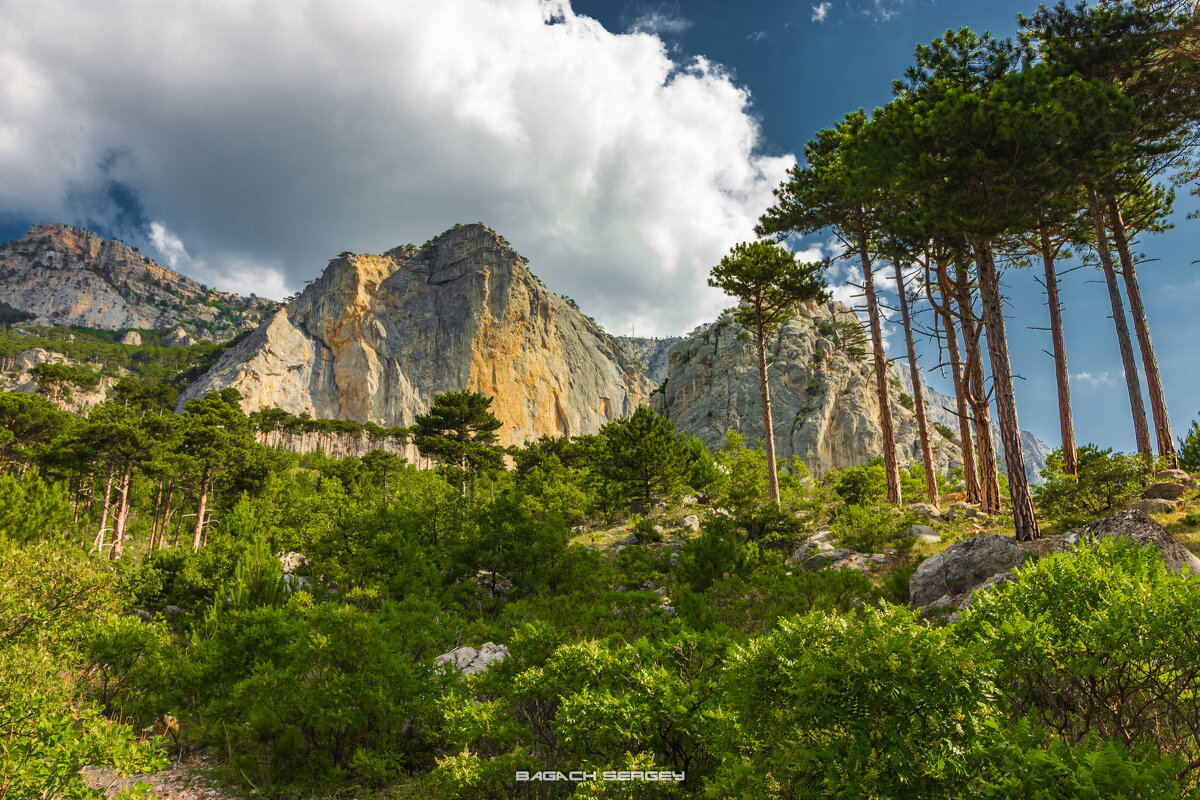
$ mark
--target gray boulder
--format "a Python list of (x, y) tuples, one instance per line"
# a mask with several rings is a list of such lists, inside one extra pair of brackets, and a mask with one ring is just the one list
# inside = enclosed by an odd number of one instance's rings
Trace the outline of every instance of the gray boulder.
[(905, 536), (912, 537), (924, 542), (933, 543), (941, 542), (941, 535), (933, 529), (927, 526), (918, 524), (910, 525), (905, 532)]
[(684, 516), (681, 522), (682, 527), (693, 532), (700, 530), (700, 522), (698, 516), (695, 514), (689, 514)]
[(892, 554), (863, 553), (841, 548), (824, 550), (809, 551), (809, 554), (801, 558), (792, 557), (788, 563), (797, 563), (802, 571), (810, 572), (825, 569), (847, 569), (862, 572), (867, 572), (891, 565), (896, 560)]
[(128, 346), (140, 346), (143, 342), (139, 332), (135, 330), (129, 330), (118, 339), (118, 343)]
[(1006, 572), (1023, 563), (1026, 551), (1014, 540), (999, 534), (987, 534), (959, 542), (923, 562), (910, 578), (910, 602), (912, 606), (923, 608), (946, 596), (969, 596), (970, 592), (994, 575)]
[(918, 503), (907, 506), (906, 510), (918, 516), (928, 519), (934, 519), (940, 516), (941, 512), (936, 506), (928, 503)]
[(478, 650), (468, 646), (461, 647), (438, 656), (434, 660), (434, 664), (449, 664), (464, 675), (473, 675), (487, 671), (491, 665), (508, 657), (510, 653), (505, 646), (487, 642)]
[(1184, 470), (1178, 469), (1162, 470), (1155, 475), (1161, 480), (1170, 481), (1187, 485), (1191, 485), (1194, 481), (1192, 476)]
[(1076, 546), (1080, 542), (1097, 542), (1106, 539), (1127, 539), (1143, 546), (1153, 547), (1159, 554), (1170, 572), (1177, 573), (1186, 568), (1193, 574), (1200, 574), (1200, 560), (1146, 513), (1138, 510), (1127, 510), (1056, 536), (1048, 537), (1048, 552), (1063, 552)]

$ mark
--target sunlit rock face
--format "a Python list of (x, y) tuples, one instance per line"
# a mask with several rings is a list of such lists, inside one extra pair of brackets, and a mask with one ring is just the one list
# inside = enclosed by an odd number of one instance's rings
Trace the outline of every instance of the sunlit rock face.
[(546, 289), (503, 238), (481, 224), (455, 228), (420, 247), (404, 245), (380, 255), (346, 253), (330, 262), (319, 279), (229, 351), (181, 396), (181, 402), (229, 386), (240, 391), (246, 412), (274, 406), (296, 414), (407, 426), (428, 409), (435, 393), (474, 390), (492, 397), (492, 411), (504, 424), (499, 433), (502, 444), (520, 444), (540, 436), (594, 433), (605, 423), (628, 415), (646, 399), (653, 385), (613, 340), (567, 301)]
[(118, 239), (106, 240), (88, 229), (62, 224), (33, 225), (21, 239), (0, 244), (0, 301), (36, 316), (29, 324), (82, 326), (108, 330), (180, 327), (198, 339), (221, 341), (254, 327), (277, 305), (271, 300), (216, 291), (163, 267)]

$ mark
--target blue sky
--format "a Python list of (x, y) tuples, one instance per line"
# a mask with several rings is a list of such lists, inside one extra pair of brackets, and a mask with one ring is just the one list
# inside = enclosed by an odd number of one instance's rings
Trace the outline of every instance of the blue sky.
[[(32, 222), (64, 221), (88, 225), (142, 247), (161, 262), (218, 288), (280, 297), (298, 289), (340, 251), (380, 252), (403, 242), (420, 242), (457, 222), (483, 220), (507, 236), (551, 289), (572, 296), (613, 333), (677, 334), (711, 318), (729, 302), (704, 284), (708, 270), (734, 242), (747, 239), (786, 169), (811, 135), (856, 108), (883, 105), (917, 45), (961, 25), (1008, 36), (1033, 4), (971, 0), (840, 0), (748, 3), (569, 0), (350, 0), (344, 3), (280, 4), (265, 0), (226, 4), (58, 0), (45, 3), (0, 3), (0, 239), (14, 239)], [(1143, 241), (1142, 284), (1176, 434), (1183, 432), (1200, 407), (1193, 351), (1200, 329), (1195, 223), (1182, 219), (1195, 200), (1183, 192), (1175, 230)], [(1078, 440), (1128, 450), (1134, 442), (1106, 294), (1090, 269), (1063, 278)], [(1012, 313), (1009, 324), (1022, 426), (1056, 444), (1056, 404), (1046, 335), (1044, 297), (1029, 273), (1011, 272), (1005, 277)], [(817, 236), (799, 247), (828, 255), (828, 243)], [(922, 366), (932, 368), (935, 352), (926, 346)]]

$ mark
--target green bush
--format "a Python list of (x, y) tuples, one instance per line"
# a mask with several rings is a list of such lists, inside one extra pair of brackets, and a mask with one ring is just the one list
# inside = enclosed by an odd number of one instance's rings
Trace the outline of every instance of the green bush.
[(909, 550), (913, 543), (911, 539), (902, 535), (917, 519), (911, 515), (901, 515), (891, 506), (872, 506), (866, 508), (851, 504), (842, 507), (831, 524), (831, 529), (838, 543), (845, 548), (862, 552), (882, 552), (885, 547), (892, 547), (902, 550)]
[(825, 478), (825, 482), (832, 486), (834, 491), (846, 504), (864, 507), (886, 496), (887, 488), (885, 473), (881, 458), (877, 458), (866, 464), (828, 473)]
[(1200, 471), (1200, 424), (1193, 420), (1187, 434), (1179, 440), (1178, 449), (1179, 463), (1181, 468), (1190, 472)]
[(757, 561), (757, 550), (754, 545), (746, 543), (744, 535), (732, 520), (718, 516), (707, 522), (700, 536), (685, 543), (678, 562), (677, 579), (696, 592), (704, 592), (715, 581), (727, 575), (748, 576)]
[(1078, 476), (1064, 474), (1061, 449), (1054, 451), (1047, 458), (1047, 464), (1041, 473), (1044, 483), (1033, 488), (1033, 497), (1043, 515), (1057, 520), (1066, 525), (1076, 525), (1121, 509), (1129, 502), (1140, 495), (1145, 486), (1146, 464), (1140, 456), (1115, 453), (1110, 449), (1101, 449), (1091, 444), (1078, 448)]
[(1070, 553), (1048, 556), (1020, 574), (1020, 579), (979, 596), (957, 627), (958, 634), (991, 650), (999, 668), (998, 679), (1011, 719), (1028, 718), (1073, 746), (1093, 736), (1178, 755), (1189, 766), (1188, 786), (1198, 786), (1196, 769), (1200, 762), (1200, 706), (1193, 700), (1200, 695), (1200, 641), (1192, 634), (1200, 623), (1200, 594), (1189, 576), (1167, 573), (1155, 549), (1111, 540)]

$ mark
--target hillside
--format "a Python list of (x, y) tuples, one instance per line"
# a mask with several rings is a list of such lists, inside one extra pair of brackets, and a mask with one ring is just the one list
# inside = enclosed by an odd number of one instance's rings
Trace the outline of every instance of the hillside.
[(33, 225), (21, 239), (0, 244), (0, 303), (34, 316), (29, 324), (78, 326), (104, 330), (182, 328), (194, 338), (209, 341), (223, 341), (254, 327), (278, 304), (265, 298), (249, 297), (213, 290), (162, 266), (118, 239), (106, 240), (90, 230), (63, 224)]

